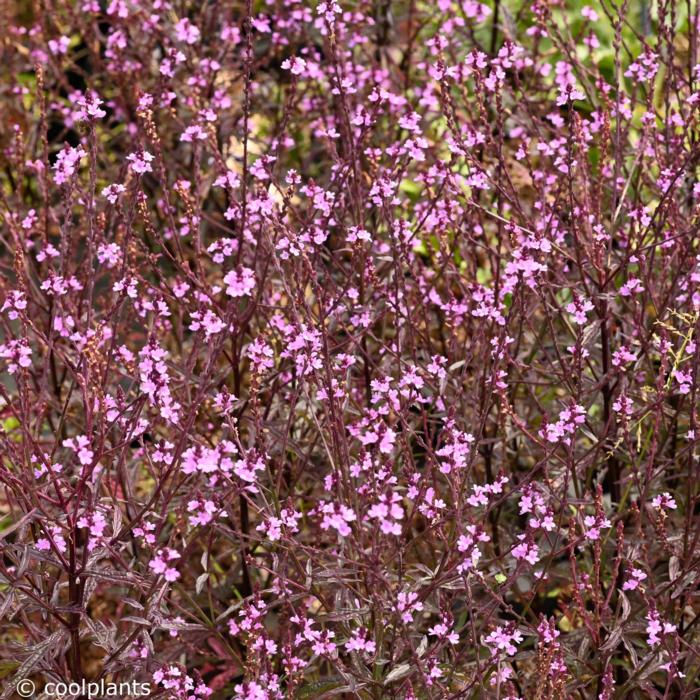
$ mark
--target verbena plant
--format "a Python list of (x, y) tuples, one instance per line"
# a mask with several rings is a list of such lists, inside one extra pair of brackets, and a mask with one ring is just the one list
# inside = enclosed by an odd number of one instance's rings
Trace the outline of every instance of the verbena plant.
[(7, 3), (1, 43), (0, 294), (0, 670), (5, 700), (25, 678), (37, 684), (148, 682), (153, 698), (334, 698), (376, 699), (473, 698), (689, 698), (697, 694), (699, 664), (700, 476), (697, 417), (700, 292), (698, 3), (691, 0), (566, 6), (562, 3), (455, 0), (294, 1), (47, 0)]

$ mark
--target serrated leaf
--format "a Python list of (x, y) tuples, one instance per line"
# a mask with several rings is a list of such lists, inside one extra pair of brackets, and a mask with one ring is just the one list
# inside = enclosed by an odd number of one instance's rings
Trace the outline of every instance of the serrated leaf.
[(9, 621), (7, 618), (8, 609), (15, 604), (15, 592), (10, 589), (7, 594), (2, 601), (0, 605), (0, 617), (5, 623)]
[(21, 560), (16, 572), (16, 579), (18, 580), (22, 578), (27, 569), (29, 562), (30, 552), (30, 548), (25, 545)]
[(86, 577), (93, 577), (110, 582), (130, 585), (134, 585), (144, 583), (143, 579), (137, 575), (131, 572), (122, 572), (112, 569), (87, 569), (80, 575)]
[(125, 622), (129, 622), (140, 625), (147, 626), (151, 626), (152, 623), (148, 620), (142, 617), (136, 616), (127, 616), (120, 618), (120, 621)]
[(613, 630), (606, 641), (598, 650), (605, 653), (613, 651), (618, 645), (622, 637), (623, 629), (621, 625)]
[(297, 694), (297, 697), (302, 699), (307, 698), (310, 700), (316, 698), (321, 698), (330, 691), (336, 690), (342, 686), (345, 680), (340, 676), (335, 676), (325, 680), (308, 683), (300, 688)]
[(204, 586), (210, 575), (207, 571), (196, 578), (195, 589), (197, 594), (200, 594)]
[(30, 522), (34, 519), (36, 513), (36, 509), (33, 509), (18, 521), (15, 523), (0, 531), (0, 540), (4, 539), (13, 532), (18, 529), (22, 527)]
[(669, 560), (669, 581), (675, 581), (680, 574), (681, 568), (679, 559), (676, 555), (672, 555)]
[(120, 508), (114, 508), (112, 518), (112, 532), (117, 533), (121, 530), (123, 519), (122, 512)]
[(158, 628), (162, 629), (184, 631), (199, 631), (207, 629), (204, 625), (192, 623), (182, 623), (171, 620), (161, 622)]
[(627, 597), (621, 589), (619, 592), (621, 601), (622, 609), (622, 615), (621, 622), (625, 621), (629, 618), (631, 611), (631, 606)]
[(55, 658), (62, 650), (59, 644), (66, 634), (65, 630), (60, 629), (42, 641), (32, 646), (30, 655), (17, 669), (12, 679), (7, 685), (0, 696), (0, 700), (5, 700), (14, 693), (16, 682), (25, 678), (31, 675), (33, 670), (37, 667), (48, 650), (52, 648)]
[(402, 678), (403, 678), (409, 674), (411, 670), (411, 665), (404, 663), (394, 668), (386, 677), (384, 681), (384, 685), (388, 685), (393, 682)]

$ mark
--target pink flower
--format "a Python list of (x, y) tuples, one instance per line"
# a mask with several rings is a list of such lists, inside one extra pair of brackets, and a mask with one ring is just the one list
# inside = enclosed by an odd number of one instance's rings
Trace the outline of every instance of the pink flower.
[(77, 120), (94, 120), (102, 118), (107, 114), (100, 106), (104, 102), (94, 94), (82, 95), (78, 98), (77, 103), (80, 108), (76, 115)]
[(249, 345), (246, 351), (246, 356), (250, 358), (256, 373), (260, 374), (267, 370), (272, 369), (275, 365), (273, 348), (261, 338), (259, 336)]
[(631, 64), (625, 73), (625, 77), (631, 78), (636, 82), (649, 82), (654, 78), (658, 70), (658, 56), (649, 49), (645, 49), (644, 53), (635, 61)]
[(623, 584), (623, 590), (633, 590), (637, 589), (641, 582), (645, 580), (647, 577), (646, 573), (640, 569), (636, 568), (632, 568), (627, 579)]
[(11, 320), (15, 320), (19, 317), (20, 313), (26, 310), (27, 306), (27, 301), (24, 292), (21, 291), (11, 290), (7, 296), (3, 305), (0, 309), (0, 313), (7, 311), (7, 317)]
[(585, 516), (583, 532), (586, 539), (593, 541), (600, 539), (601, 529), (607, 529), (611, 527), (611, 521), (601, 514), (593, 516), (591, 515)]
[(125, 158), (131, 163), (131, 169), (140, 175), (152, 172), (151, 164), (154, 156), (147, 151), (138, 151), (130, 154)]
[(677, 506), (675, 499), (667, 492), (663, 492), (662, 494), (658, 495), (652, 499), (651, 504), (653, 508), (660, 510), (675, 510)]
[(400, 505), (401, 497), (395, 493), (391, 493), (393, 494), (381, 496), (379, 502), (371, 506), (367, 513), (368, 517), (379, 521), (381, 531), (386, 534), (400, 535), (402, 530), (399, 521), (403, 519), (404, 515), (404, 508)]
[(517, 645), (523, 641), (523, 636), (514, 625), (497, 626), (484, 640), (484, 644), (490, 648), (493, 655), (497, 656), (502, 650), (506, 655), (511, 656), (515, 655), (517, 651)]
[(621, 296), (626, 297), (636, 294), (640, 293), (645, 290), (639, 278), (633, 277), (627, 280), (624, 285), (620, 288), (620, 292)]
[(60, 185), (69, 181), (75, 173), (79, 165), (81, 159), (87, 156), (87, 152), (80, 147), (74, 147), (67, 146), (58, 153), (57, 159), (53, 166), (55, 173), (54, 177), (56, 184)]
[(180, 137), (180, 142), (191, 142), (199, 140), (202, 141), (207, 139), (207, 132), (202, 126), (195, 124), (187, 127)]
[(257, 530), (266, 534), (269, 540), (275, 542), (281, 539), (283, 532), (290, 534), (296, 533), (299, 529), (297, 523), (302, 516), (301, 512), (285, 509), (281, 509), (279, 518), (272, 516), (258, 526)]
[(175, 24), (175, 31), (177, 40), (191, 45), (196, 43), (200, 37), (200, 29), (187, 18), (183, 18)]
[(0, 359), (7, 359), (7, 370), (9, 374), (15, 374), (19, 368), (29, 368), (32, 364), (32, 350), (24, 338), (19, 340), (11, 340), (8, 342), (0, 345)]
[(154, 159), (153, 155), (147, 151), (143, 150), (129, 154), (126, 159), (130, 162), (131, 169), (136, 173), (141, 175), (152, 171), (151, 163)]
[(472, 488), (472, 493), (467, 499), (467, 503), (475, 507), (488, 505), (490, 495), (497, 495), (502, 493), (504, 485), (508, 482), (508, 478), (504, 476), (496, 480), (493, 484), (475, 485)]
[(586, 411), (581, 405), (575, 405), (570, 408), (565, 409), (559, 413), (559, 420), (554, 423), (548, 423), (545, 427), (543, 433), (548, 442), (552, 443), (560, 441), (568, 445), (571, 441), (571, 435), (573, 435), (577, 427), (585, 422)]
[(35, 547), (41, 551), (49, 551), (52, 543), (59, 552), (64, 553), (67, 551), (67, 544), (60, 526), (52, 526), (48, 528), (48, 532), (50, 533), (51, 539), (44, 537), (37, 539)]
[(621, 414), (624, 418), (631, 416), (634, 411), (633, 402), (625, 395), (623, 394), (614, 402), (612, 407), (614, 412)]
[(574, 321), (581, 326), (587, 322), (587, 318), (586, 314), (590, 311), (594, 309), (593, 303), (588, 299), (575, 295), (574, 301), (568, 304), (566, 308), (567, 312), (573, 315)]
[(662, 621), (657, 610), (652, 608), (647, 615), (647, 624), (646, 631), (648, 636), (647, 643), (653, 647), (658, 645), (665, 636), (672, 634), (676, 631), (676, 626)]
[(418, 594), (414, 592), (406, 592), (402, 591), (398, 593), (397, 600), (397, 611), (400, 613), (402, 621), (407, 624), (411, 622), (414, 618), (415, 613), (422, 611), (424, 608), (423, 602), (418, 601)]
[[(194, 679), (188, 675), (176, 665), (162, 667), (153, 673), (153, 679), (156, 685), (161, 687), (168, 692), (167, 696), (181, 700), (205, 700), (214, 692), (203, 683), (196, 683)], [(252, 696), (248, 700), (255, 700)], [(263, 700), (270, 700), (268, 697)]]
[(348, 524), (356, 520), (355, 513), (347, 506), (330, 503), (320, 505), (319, 512), (323, 517), (320, 524), (321, 530), (326, 530), (332, 527), (336, 530), (341, 537), (346, 537), (350, 535), (352, 531)]
[(189, 523), (193, 526), (199, 525), (204, 526), (212, 522), (218, 511), (218, 509), (212, 500), (198, 498), (188, 501), (187, 509), (190, 514), (189, 519)]
[(163, 549), (159, 549), (149, 563), (149, 568), (155, 573), (159, 575), (163, 575), (166, 581), (171, 582), (177, 580), (180, 576), (179, 572), (169, 564), (169, 562), (180, 558), (180, 554), (175, 550), (168, 548)]
[(295, 76), (303, 75), (306, 69), (307, 62), (303, 58), (297, 57), (293, 57), (283, 61), (281, 65), (282, 69), (290, 71)]
[(428, 629), (428, 634), (437, 636), (442, 640), (446, 641), (453, 645), (459, 643), (459, 635), (455, 632), (450, 630), (450, 625), (444, 620)]
[(207, 309), (204, 313), (198, 312), (193, 312), (192, 317), (192, 321), (189, 327), (191, 331), (204, 330), (206, 337), (208, 338), (219, 333), (225, 329), (226, 325), (211, 309)]
[(674, 370), (674, 377), (679, 385), (678, 391), (682, 394), (686, 395), (690, 393), (693, 380), (693, 375), (689, 372), (684, 372), (680, 370)]
[(629, 350), (626, 346), (623, 345), (617, 350), (613, 353), (612, 364), (617, 367), (620, 367), (624, 364), (636, 361), (637, 359), (637, 355)]
[(48, 45), (51, 52), (55, 55), (64, 55), (67, 53), (70, 43), (70, 38), (66, 36), (62, 36), (57, 39), (51, 39), (48, 41)]
[(77, 455), (81, 465), (88, 465), (92, 463), (94, 455), (93, 451), (88, 447), (90, 444), (90, 439), (86, 436), (82, 435), (75, 438), (67, 439), (62, 442), (63, 446), (72, 449)]
[(181, 406), (174, 399), (171, 393), (169, 372), (165, 361), (168, 355), (166, 351), (159, 347), (152, 341), (140, 351), (139, 370), (141, 390), (146, 394), (151, 404), (159, 408), (161, 416), (170, 422), (177, 422)]
[(84, 514), (77, 522), (77, 526), (81, 528), (87, 528), (90, 532), (88, 543), (88, 550), (92, 551), (97, 545), (102, 543), (107, 524), (106, 520), (103, 513), (99, 511)]
[(376, 650), (376, 646), (375, 642), (369, 639), (366, 632), (357, 630), (354, 631), (352, 636), (345, 645), (346, 651), (355, 651), (363, 653), (370, 657)]
[(520, 541), (521, 542), (512, 549), (512, 556), (518, 560), (524, 560), (532, 565), (536, 564), (539, 559), (539, 547), (525, 535), (522, 534), (517, 536)]
[(232, 297), (250, 296), (251, 292), (255, 287), (255, 275), (252, 269), (243, 267), (238, 270), (233, 270), (227, 273), (223, 280), (226, 286), (226, 294)]
[(458, 551), (465, 553), (466, 557), (458, 567), (459, 573), (475, 569), (481, 558), (482, 554), (479, 548), (479, 543), (489, 542), (490, 538), (485, 532), (481, 526), (470, 524), (465, 527), (465, 532), (458, 538), (457, 545)]
[(116, 183), (117, 184), (112, 184), (102, 189), (101, 192), (102, 196), (106, 197), (111, 204), (115, 204), (120, 194), (122, 194), (126, 189), (124, 185)]

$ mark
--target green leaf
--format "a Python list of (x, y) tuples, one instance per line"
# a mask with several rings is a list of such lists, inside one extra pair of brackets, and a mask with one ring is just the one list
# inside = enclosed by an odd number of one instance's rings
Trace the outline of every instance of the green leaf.
[(16, 671), (20, 664), (16, 661), (0, 661), (0, 679), (5, 678)]
[(20, 424), (17, 418), (12, 415), (3, 421), (2, 426), (5, 432), (10, 432), (18, 428)]
[(300, 700), (307, 699), (320, 699), (324, 693), (340, 688), (344, 684), (344, 679), (340, 676), (332, 676), (327, 679), (308, 683), (301, 687), (296, 695)]

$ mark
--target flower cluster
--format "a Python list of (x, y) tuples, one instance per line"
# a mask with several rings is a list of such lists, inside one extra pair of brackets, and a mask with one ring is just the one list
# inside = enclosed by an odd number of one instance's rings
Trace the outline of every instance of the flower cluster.
[(146, 683), (164, 700), (276, 700), (338, 696), (397, 699), (692, 697), (700, 674), (700, 626), (693, 610), (700, 573), (699, 243), (700, 75), (697, 2), (662, 0), (656, 3), (444, 0), (210, 0), (59, 0), (49, 3), (4, 3), (0, 194), (0, 658), (17, 659), (2, 671), (10, 693), (23, 675)]

